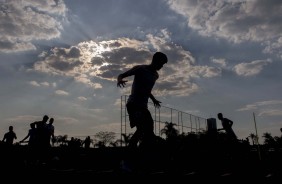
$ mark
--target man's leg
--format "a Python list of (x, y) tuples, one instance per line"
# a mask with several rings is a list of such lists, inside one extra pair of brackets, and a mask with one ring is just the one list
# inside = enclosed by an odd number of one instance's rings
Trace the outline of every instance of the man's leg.
[(136, 148), (138, 146), (138, 142), (140, 141), (142, 134), (142, 126), (141, 126), (143, 122), (143, 116), (142, 109), (138, 108), (138, 106), (136, 104), (132, 103), (127, 103), (126, 108), (127, 106), (127, 111), (129, 115), (130, 127), (132, 128), (136, 127), (136, 131), (135, 132), (131, 138), (129, 142), (129, 147), (134, 148)]
[(136, 129), (137, 128), (135, 132), (131, 138), (129, 142), (129, 147), (132, 148), (137, 148), (138, 144), (139, 141), (141, 136), (142, 136), (141, 133), (142, 133), (138, 127), (137, 125)]
[(154, 128), (154, 122), (150, 112), (148, 109), (145, 109), (143, 115), (142, 130), (143, 137), (142, 138), (142, 142), (146, 147), (147, 145), (149, 146), (153, 144), (155, 139)]

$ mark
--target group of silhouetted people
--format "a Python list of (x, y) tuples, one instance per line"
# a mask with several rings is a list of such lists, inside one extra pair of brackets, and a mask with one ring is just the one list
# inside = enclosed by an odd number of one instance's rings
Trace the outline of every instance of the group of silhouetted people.
[[(47, 148), (51, 146), (50, 142), (51, 140), (53, 144), (54, 137), (54, 133), (55, 129), (53, 124), (54, 122), (54, 118), (50, 118), (46, 115), (44, 115), (42, 120), (40, 121), (36, 121), (32, 123), (30, 123), (30, 129), (28, 130), (28, 134), (19, 142), (22, 143), (27, 139), (28, 139), (28, 146), (32, 147), (41, 148)], [(9, 126), (9, 132), (5, 133), (5, 134), (2, 141), (3, 142), (7, 145), (13, 145), (15, 139), (17, 139), (16, 133), (13, 130), (13, 126)]]
[[(129, 145), (130, 150), (135, 150), (140, 144), (144, 145), (143, 148), (153, 148), (154, 143), (157, 139), (154, 133), (154, 121), (148, 107), (148, 101), (151, 99), (155, 107), (159, 108), (161, 103), (152, 95), (152, 90), (159, 77), (158, 71), (168, 62), (167, 56), (161, 52), (156, 52), (153, 56), (150, 64), (146, 65), (137, 65), (117, 76), (117, 87), (125, 87), (127, 80), (124, 79), (131, 76), (135, 76), (131, 88), (131, 93), (126, 103), (126, 106), (129, 117), (130, 125), (131, 128), (137, 128), (130, 140)], [(54, 140), (54, 118), (50, 118), (46, 115), (44, 115), (41, 121), (36, 121), (30, 124), (30, 128), (27, 135), (19, 142), (21, 143), (28, 139), (28, 146), (32, 148), (39, 148), (40, 152), (36, 152), (36, 158), (43, 161), (48, 157), (48, 152), (44, 152), (51, 146), (50, 142)], [(222, 113), (218, 113), (217, 116), (223, 127), (216, 130), (219, 131), (224, 130), (227, 136), (228, 141), (235, 142), (238, 140), (236, 135), (232, 129), (233, 121), (224, 117)], [(72, 137), (69, 142), (68, 146), (72, 148), (80, 147), (82, 144), (86, 149), (90, 148), (91, 141), (92, 141), (88, 135), (83, 142), (77, 141)], [(13, 126), (9, 126), (9, 132), (5, 133), (2, 141), (9, 145), (13, 145), (13, 141), (18, 138), (13, 130)], [(131, 160), (127, 158), (122, 161), (122, 168), (130, 169)], [(133, 154), (137, 152), (129, 152)], [(146, 162), (147, 157), (144, 157)], [(150, 149), (146, 149), (147, 152)], [(146, 152), (143, 152), (146, 156)], [(43, 155), (42, 157), (37, 155)], [(136, 158), (136, 155), (132, 156)]]
[[(159, 108), (161, 102), (156, 99), (151, 92), (156, 82), (159, 77), (158, 71), (168, 62), (168, 58), (164, 53), (160, 52), (156, 52), (153, 56), (150, 64), (146, 65), (137, 65), (133, 67), (127, 71), (118, 75), (117, 80), (117, 86), (121, 87), (125, 86), (127, 81), (123, 79), (130, 76), (134, 76), (134, 78), (131, 89), (131, 93), (127, 101), (126, 107), (129, 115), (130, 124), (131, 128), (136, 127), (136, 130), (131, 139), (129, 145), (131, 147), (136, 147), (141, 142), (146, 144), (150, 144), (155, 139), (154, 128), (154, 121), (148, 108), (148, 100), (151, 99), (155, 107)], [(52, 117), (47, 125), (47, 122), (49, 118), (46, 114), (41, 121), (34, 122), (30, 124), (30, 129), (27, 135), (21, 142), (22, 142), (29, 138), (28, 144), (31, 146), (41, 146), (46, 147), (50, 146), (50, 142), (51, 138), (54, 138), (54, 126), (52, 125), (54, 120)], [(232, 129), (233, 122), (228, 119), (223, 117), (222, 113), (218, 113), (218, 119), (221, 120), (223, 128), (217, 130), (224, 130), (230, 139), (237, 140), (237, 137)], [(13, 139), (16, 139), (16, 135), (13, 131), (12, 125), (9, 133), (5, 134), (4, 139), (9, 143), (13, 143)], [(90, 147), (90, 137), (88, 137), (83, 143), (86, 147)]]

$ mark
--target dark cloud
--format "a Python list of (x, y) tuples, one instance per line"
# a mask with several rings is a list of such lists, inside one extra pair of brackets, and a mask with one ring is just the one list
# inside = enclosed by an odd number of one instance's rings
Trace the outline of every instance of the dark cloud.
[(110, 47), (120, 47), (122, 45), (117, 41), (114, 42), (107, 45)]
[(50, 63), (50, 66), (57, 70), (64, 71), (72, 71), (74, 68), (79, 66), (83, 64), (82, 62), (78, 60), (76, 61), (69, 62), (65, 61), (60, 61), (56, 60), (58, 61), (54, 61)]
[(102, 78), (111, 80), (115, 80), (120, 73), (122, 73), (122, 70), (107, 70), (103, 71), (101, 74), (97, 74), (97, 76)]
[(77, 58), (81, 56), (80, 51), (77, 47), (72, 47), (68, 53), (67, 52), (67, 57), (72, 58)]
[(101, 57), (92, 57), (91, 61), (92, 65), (96, 65), (101, 66), (104, 62), (105, 64), (105, 60)]

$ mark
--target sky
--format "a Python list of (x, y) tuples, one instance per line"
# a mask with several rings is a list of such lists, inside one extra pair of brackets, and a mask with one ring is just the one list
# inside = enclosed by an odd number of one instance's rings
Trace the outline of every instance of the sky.
[(4, 135), (10, 125), (14, 126), (19, 141), (26, 136), (31, 122), (40, 121), (45, 114), (54, 118), (55, 135), (82, 136), (93, 135), (101, 131), (121, 132), (121, 96), (130, 94), (131, 83), (133, 78), (129, 76), (127, 86), (121, 89), (116, 86), (116, 77), (135, 65), (150, 64), (153, 54), (158, 51), (165, 53), (169, 61), (159, 72), (159, 78), (151, 93), (160, 101), (162, 106), (171, 108), (203, 118), (216, 118), (218, 128), (222, 128), (217, 116), (219, 112), (234, 122), (233, 128), (239, 139), (243, 139), (255, 132), (255, 122), (259, 136), (267, 132), (274, 136), (280, 136), (282, 125), (282, 98), (281, 94), (282, 64), (282, 0), (213, 0), (207, 1), (185, 0), (79, 0), (0, 0), (0, 103), (0, 137)]

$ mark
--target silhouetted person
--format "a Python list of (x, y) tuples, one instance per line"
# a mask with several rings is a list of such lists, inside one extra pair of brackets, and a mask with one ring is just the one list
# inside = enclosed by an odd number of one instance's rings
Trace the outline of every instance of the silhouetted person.
[(36, 146), (36, 132), (37, 134), (36, 129), (35, 123), (30, 123), (30, 128), (26, 137), (25, 137), (19, 142), (24, 142), (25, 140), (29, 138), (28, 143), (28, 145), (32, 147)]
[(47, 127), (47, 122), (49, 118), (47, 115), (44, 115), (41, 121), (39, 121), (35, 122), (37, 131), (36, 130), (37, 134), (36, 136), (37, 142), (39, 147), (44, 148), (49, 147), (50, 145), (50, 140), (49, 133)]
[(54, 137), (54, 133), (55, 129), (53, 124), (54, 122), (54, 118), (50, 118), (49, 121), (49, 123), (47, 124), (48, 138), (50, 143), (50, 139), (52, 142), (52, 146), (53, 144), (55, 135)]
[(221, 120), (222, 126), (223, 128), (218, 129), (219, 131), (221, 130), (225, 130), (225, 131), (227, 135), (230, 140), (237, 140), (237, 137), (232, 128), (233, 123), (234, 122), (227, 118), (224, 118), (222, 113), (218, 113), (218, 119)]
[(13, 131), (13, 126), (9, 126), (9, 130), (8, 132), (4, 134), (4, 136), (2, 140), (4, 142), (8, 145), (13, 145), (14, 138), (15, 139), (17, 139), (16, 133)]
[(21, 143), (25, 141), (25, 140), (29, 138), (28, 143), (28, 154), (26, 154), (25, 163), (28, 164), (36, 164), (37, 160), (38, 162), (38, 157), (40, 157), (41, 152), (38, 152), (37, 148), (38, 148), (37, 130), (36, 126), (36, 122), (32, 122), (34, 123), (30, 123), (30, 129), (28, 130), (28, 134), (19, 142)]
[(249, 137), (246, 137), (246, 142), (249, 146), (250, 144)]
[(68, 145), (70, 148), (74, 148), (75, 146), (75, 141), (74, 137), (71, 137), (70, 141), (68, 141)]
[(47, 127), (47, 122), (49, 119), (50, 118), (46, 115), (44, 115), (41, 121), (37, 121), (35, 122), (36, 126), (36, 147), (35, 152), (37, 153), (33, 153), (36, 155), (36, 159), (38, 159), (38, 162), (44, 164), (42, 163), (46, 163), (49, 158), (51, 149), (50, 142), (50, 138), (49, 133)]
[(151, 64), (147, 65), (139, 65), (135, 66), (129, 70), (121, 74), (117, 78), (117, 86), (121, 87), (125, 86), (127, 81), (122, 79), (130, 76), (134, 76), (134, 80), (132, 85), (131, 92), (126, 105), (129, 116), (130, 124), (131, 128), (136, 127), (136, 130), (131, 139), (129, 143), (129, 147), (137, 147), (139, 140), (146, 145), (151, 143), (155, 136), (154, 131), (154, 122), (150, 112), (148, 109), (148, 99), (150, 98), (153, 102), (155, 107), (159, 108), (161, 102), (155, 99), (151, 92), (154, 86), (156, 81), (159, 78), (158, 69), (159, 71), (168, 60), (165, 54), (160, 52), (156, 52), (153, 56)]
[(90, 148), (91, 141), (90, 136), (89, 137), (88, 135), (82, 143), (82, 146), (83, 144), (85, 149), (86, 147), (86, 149)]

